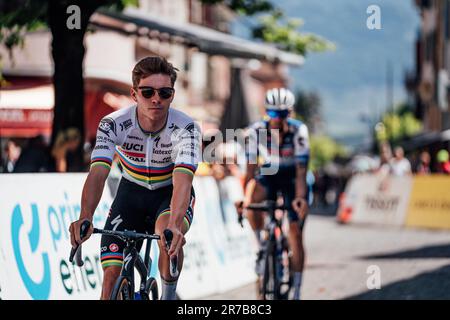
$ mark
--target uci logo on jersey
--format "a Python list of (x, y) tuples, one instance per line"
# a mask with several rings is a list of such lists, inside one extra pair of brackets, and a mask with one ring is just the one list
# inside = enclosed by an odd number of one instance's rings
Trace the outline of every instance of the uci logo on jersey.
[(143, 151), (143, 145), (140, 144), (130, 143), (127, 142), (123, 144), (122, 148), (125, 150), (130, 151), (130, 150), (137, 151)]
[[(31, 207), (32, 226), (27, 237), (23, 240), (22, 246), (20, 237), (22, 227), (24, 226), (24, 221), (21, 206), (18, 204), (14, 207), (12, 217), (11, 226), (11, 230), (13, 250), (19, 273), (28, 292), (33, 299), (45, 300), (49, 297), (51, 285), (51, 276), (49, 256), (47, 252), (41, 252), (39, 255), (37, 251), (40, 240), (40, 224), (37, 205), (32, 202)], [(29, 273), (22, 255), (21, 247), (26, 246), (31, 247), (31, 251), (36, 257), (36, 262), (42, 264), (42, 276), (38, 277), (41, 280), (36, 281), (31, 277)], [(28, 213), (26, 216), (30, 216)]]

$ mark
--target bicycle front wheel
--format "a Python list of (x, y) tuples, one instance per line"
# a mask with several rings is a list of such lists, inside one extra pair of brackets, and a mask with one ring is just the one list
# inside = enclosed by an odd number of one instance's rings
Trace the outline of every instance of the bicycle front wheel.
[(276, 249), (274, 245), (268, 247), (268, 249), (265, 256), (264, 269), (261, 292), (264, 300), (276, 300), (280, 299), (280, 287), (279, 270), (280, 266), (277, 258)]
[(157, 282), (155, 278), (151, 277), (146, 282), (145, 291), (147, 294), (149, 298), (149, 300), (158, 300), (159, 298), (158, 291), (158, 287)]
[(132, 287), (131, 283), (127, 278), (123, 277), (124, 278), (119, 278), (119, 279), (116, 284), (111, 295), (111, 300), (133, 300), (134, 298), (134, 291)]

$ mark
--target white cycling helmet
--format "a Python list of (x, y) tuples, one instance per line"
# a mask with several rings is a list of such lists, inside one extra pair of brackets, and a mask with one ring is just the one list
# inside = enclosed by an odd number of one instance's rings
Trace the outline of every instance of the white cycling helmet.
[(293, 93), (289, 89), (283, 88), (275, 88), (273, 89), (269, 89), (266, 93), (266, 100), (265, 98), (266, 109), (277, 110), (281, 111), (282, 110), (292, 110), (295, 103), (295, 97)]

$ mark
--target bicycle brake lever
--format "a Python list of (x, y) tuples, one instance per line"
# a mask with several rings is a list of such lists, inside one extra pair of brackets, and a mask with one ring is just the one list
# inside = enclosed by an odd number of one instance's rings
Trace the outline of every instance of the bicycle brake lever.
[[(169, 268), (170, 274), (173, 278), (177, 278), (179, 274), (178, 267), (177, 257), (171, 258), (169, 257), (170, 264)], [(170, 248), (173, 237), (173, 234), (171, 230), (167, 229), (165, 230), (164, 231), (164, 235), (166, 242), (166, 247), (168, 251)]]
[(241, 228), (245, 227), (243, 225), (243, 217), (240, 213), (238, 216), (238, 223), (240, 224)]
[[(69, 261), (73, 263), (74, 257), (75, 255), (75, 262), (78, 267), (83, 267), (84, 263), (82, 259), (82, 254), (81, 243), (74, 248), (72, 247), (69, 259)], [(85, 221), (81, 224), (80, 229), (80, 238), (83, 239), (87, 234), (90, 226), (90, 222), (89, 221)]]

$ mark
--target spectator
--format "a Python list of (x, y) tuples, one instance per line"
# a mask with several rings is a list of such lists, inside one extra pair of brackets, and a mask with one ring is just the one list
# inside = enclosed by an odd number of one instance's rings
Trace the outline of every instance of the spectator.
[(6, 156), (0, 168), (0, 172), (6, 173), (10, 173), (14, 172), (15, 165), (19, 158), (22, 150), (20, 146), (14, 141), (10, 139), (6, 143), (4, 151), (5, 151)]
[(437, 153), (438, 168), (438, 172), (444, 174), (450, 174), (450, 167), (449, 154), (447, 150), (443, 149)]
[(392, 158), (392, 152), (391, 147), (387, 144), (382, 144), (380, 147), (380, 163), (377, 172), (383, 176), (385, 176), (389, 175), (392, 171), (392, 166), (391, 162)]
[(394, 157), (391, 161), (391, 173), (395, 176), (401, 176), (410, 175), (412, 171), (411, 169), (411, 165), (409, 161), (409, 160), (404, 157), (404, 151), (402, 147), (398, 146), (394, 149)]
[(77, 150), (80, 145), (81, 141), (81, 135), (77, 128), (69, 128), (68, 129), (58, 134), (54, 145), (51, 153), (55, 161), (55, 167), (57, 172), (65, 172), (69, 171), (68, 160), (68, 154)]
[(40, 135), (29, 140), (28, 145), (24, 147), (18, 160), (14, 168), (14, 173), (23, 173), (40, 172), (44, 172), (51, 171), (51, 163), (48, 148), (42, 135)]
[(416, 173), (420, 175), (426, 175), (431, 173), (430, 165), (431, 159), (431, 158), (430, 154), (426, 151), (422, 151), (420, 155), (420, 161), (416, 168)]

